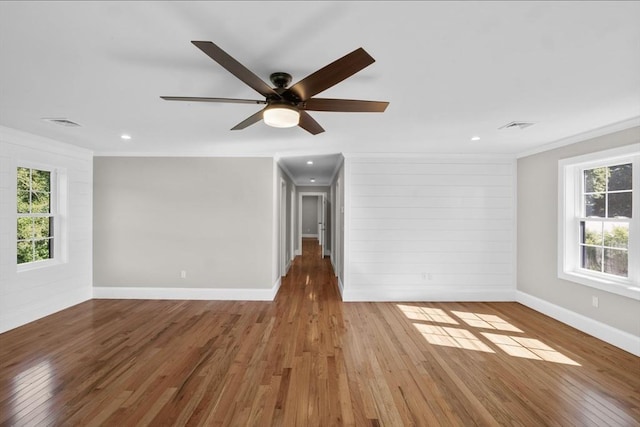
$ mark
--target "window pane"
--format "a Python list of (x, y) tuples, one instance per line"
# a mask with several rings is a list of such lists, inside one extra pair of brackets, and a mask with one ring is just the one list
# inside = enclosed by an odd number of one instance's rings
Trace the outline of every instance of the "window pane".
[(18, 191), (17, 194), (17, 212), (20, 213), (29, 213), (30, 211), (30, 203), (29, 194), (31, 194), (27, 191)]
[(23, 191), (30, 191), (30, 169), (26, 168), (22, 168), (18, 167), (17, 170), (17, 188), (18, 192)]
[(610, 249), (604, 248), (604, 272), (606, 273), (624, 277), (628, 277), (628, 252), (624, 250)]
[(629, 232), (629, 227), (628, 223), (604, 223), (604, 246), (619, 248), (628, 248)]
[(622, 217), (631, 218), (632, 214), (632, 192), (624, 192), (622, 193), (612, 193), (608, 194), (608, 218)]
[(602, 248), (594, 247), (582, 246), (582, 268), (583, 268), (600, 272), (602, 271)]
[(34, 218), (34, 238), (38, 239), (51, 237), (51, 233), (52, 227), (50, 227), (52, 222), (52, 218), (48, 217), (42, 217), (40, 218)]
[(17, 263), (20, 264), (33, 261), (32, 241), (28, 241), (24, 242), (17, 242)]
[(47, 239), (45, 240), (36, 240), (34, 243), (35, 253), (34, 257), (34, 261), (47, 259), (52, 258), (52, 239)]
[(598, 221), (581, 221), (581, 228), (582, 231), (581, 236), (581, 243), (589, 245), (602, 245), (603, 240), (602, 236), (603, 230), (602, 222)]
[(593, 195), (585, 195), (585, 217), (605, 217), (605, 194), (595, 194)]
[(33, 169), (32, 172), (32, 181), (31, 185), (32, 191), (45, 192), (50, 192), (50, 172)]
[(32, 205), (31, 205), (33, 213), (50, 213), (50, 193), (44, 193), (32, 192), (31, 195)]
[(618, 165), (610, 167), (610, 175), (608, 183), (608, 191), (632, 190), (632, 164), (625, 164), (623, 165)]
[(17, 240), (24, 240), (33, 239), (33, 218), (17, 218)]
[(610, 168), (602, 167), (584, 171), (584, 187), (586, 193), (599, 192), (606, 192), (606, 185), (607, 175)]

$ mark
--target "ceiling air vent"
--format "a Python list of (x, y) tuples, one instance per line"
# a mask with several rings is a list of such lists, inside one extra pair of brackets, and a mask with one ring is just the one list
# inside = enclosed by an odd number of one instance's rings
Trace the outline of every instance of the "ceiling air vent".
[(79, 124), (67, 119), (63, 118), (43, 118), (42, 120), (58, 125), (66, 127), (77, 127), (81, 126)]
[(513, 121), (499, 128), (499, 130), (508, 129), (524, 129), (531, 126), (535, 124), (534, 122), (517, 121)]

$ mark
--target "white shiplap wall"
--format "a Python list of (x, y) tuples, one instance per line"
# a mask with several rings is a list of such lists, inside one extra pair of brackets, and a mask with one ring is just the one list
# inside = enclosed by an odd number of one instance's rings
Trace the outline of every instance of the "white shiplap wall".
[[(90, 151), (0, 126), (0, 333), (27, 323), (81, 302), (92, 298), (92, 183), (93, 157)], [(24, 165), (35, 167), (39, 165), (52, 167), (63, 170), (67, 179), (66, 204), (67, 208), (66, 223), (66, 262), (18, 273), (16, 263), (16, 167)]]
[(442, 156), (426, 157), (353, 157), (346, 159), (345, 182), (348, 189), (347, 213), (348, 233), (346, 244), (347, 258), (347, 275), (343, 297), (347, 301), (443, 301), (450, 300), (464, 301), (514, 300), (515, 286), (515, 160), (510, 158)]

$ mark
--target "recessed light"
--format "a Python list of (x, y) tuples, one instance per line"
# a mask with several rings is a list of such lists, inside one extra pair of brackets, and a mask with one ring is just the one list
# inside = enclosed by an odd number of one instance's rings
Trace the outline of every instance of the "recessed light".
[(478, 136), (473, 136), (472, 138), (471, 136), (471, 141), (479, 141), (481, 138)]
[(310, 182), (315, 183), (316, 181), (313, 177), (312, 179), (311, 177)]
[(130, 135), (126, 134), (122, 134), (121, 137), (121, 139), (126, 140), (130, 140), (133, 138)]
[(305, 163), (308, 165), (313, 165), (313, 161), (310, 160)]

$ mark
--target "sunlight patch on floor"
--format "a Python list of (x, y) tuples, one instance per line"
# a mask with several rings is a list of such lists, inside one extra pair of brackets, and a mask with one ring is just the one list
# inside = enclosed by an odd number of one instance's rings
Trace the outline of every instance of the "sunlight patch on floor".
[(446, 314), (444, 310), (435, 308), (413, 306), (398, 304), (397, 306), (409, 319), (426, 321), (438, 323), (459, 325), (459, 323), (450, 316)]
[(456, 311), (451, 312), (470, 326), (478, 328), (493, 329), (504, 331), (523, 333), (523, 331), (499, 317), (495, 315), (482, 314)]
[[(540, 340), (523, 336), (502, 334), (502, 332), (517, 333), (524, 334), (525, 332), (496, 315), (453, 310), (447, 313), (444, 309), (402, 304), (396, 304), (397, 308), (411, 321), (413, 325), (430, 344), (489, 353), (496, 353), (491, 347), (499, 349), (508, 355), (515, 357), (579, 366), (580, 364), (540, 341)], [(462, 325), (456, 318), (471, 328), (478, 329), (488, 329), (494, 331), (493, 333), (480, 331), (479, 335), (472, 330), (459, 327), (452, 327), (443, 325)]]
[(425, 338), (431, 344), (457, 348), (493, 353), (495, 352), (476, 337), (474, 334), (467, 330), (458, 328), (446, 327), (431, 325), (427, 325), (419, 323), (412, 323), (416, 328)]
[(508, 354), (513, 356), (537, 360), (541, 360), (558, 363), (580, 366), (581, 365), (560, 353), (539, 340), (525, 337), (511, 336), (482, 332), (481, 334), (494, 343)]

